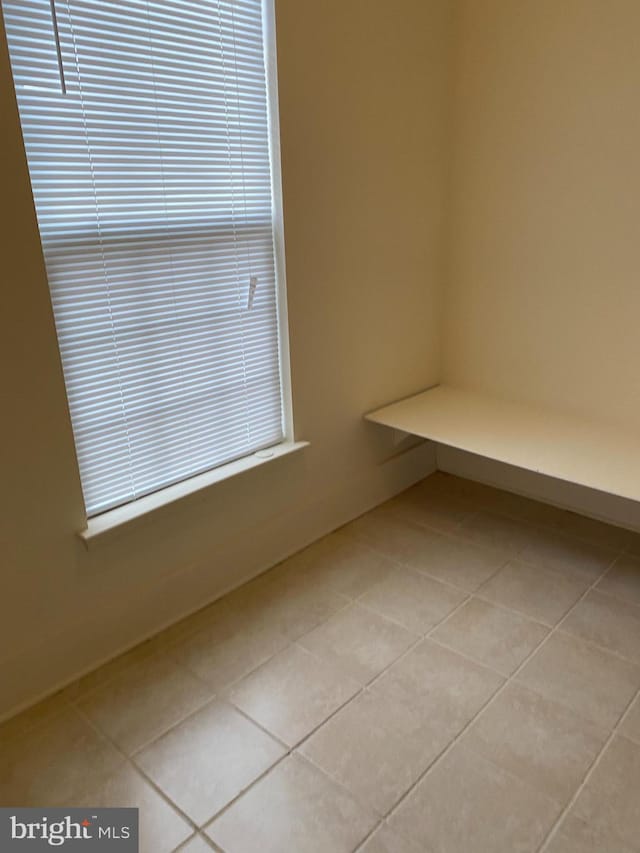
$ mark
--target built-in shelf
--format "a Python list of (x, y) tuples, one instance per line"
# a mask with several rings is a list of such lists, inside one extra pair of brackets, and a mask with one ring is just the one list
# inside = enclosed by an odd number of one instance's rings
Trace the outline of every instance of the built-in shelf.
[(365, 415), (367, 420), (446, 445), (536, 472), (640, 502), (640, 435), (615, 427), (524, 404), (505, 401), (488, 395), (441, 385)]

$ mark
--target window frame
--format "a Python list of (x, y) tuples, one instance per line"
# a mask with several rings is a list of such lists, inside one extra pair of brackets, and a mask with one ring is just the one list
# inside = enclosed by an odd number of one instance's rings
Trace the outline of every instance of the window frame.
[[(283, 438), (281, 441), (267, 448), (253, 452), (159, 489), (111, 509), (89, 516), (83, 495), (84, 527), (77, 534), (88, 548), (91, 543), (105, 541), (122, 528), (129, 530), (132, 524), (148, 519), (150, 514), (188, 496), (206, 489), (305, 447), (308, 443), (295, 441), (294, 430), (289, 341), (283, 206), (275, 13), (275, 0), (261, 0), (263, 41), (268, 117), (268, 131), (272, 210), (271, 219), (274, 258), (278, 356), (280, 376)], [(76, 464), (79, 476), (79, 468), (76, 450)]]

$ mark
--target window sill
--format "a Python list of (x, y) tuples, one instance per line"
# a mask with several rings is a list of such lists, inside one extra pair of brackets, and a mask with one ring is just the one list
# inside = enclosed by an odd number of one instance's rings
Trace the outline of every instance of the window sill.
[(157, 492), (89, 519), (86, 529), (77, 534), (87, 549), (111, 540), (113, 536), (133, 528), (136, 524), (147, 520), (154, 511), (169, 504), (235, 476), (303, 449), (310, 445), (307, 441), (287, 441), (260, 451), (163, 489)]

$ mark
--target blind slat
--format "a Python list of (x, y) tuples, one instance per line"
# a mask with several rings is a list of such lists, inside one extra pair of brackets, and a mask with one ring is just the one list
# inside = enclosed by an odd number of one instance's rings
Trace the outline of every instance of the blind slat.
[(284, 438), (274, 251), (270, 140), (261, 0), (56, 0), (57, 40), (49, 0), (2, 0), (15, 84), (65, 376), (87, 512), (94, 515), (277, 442)]

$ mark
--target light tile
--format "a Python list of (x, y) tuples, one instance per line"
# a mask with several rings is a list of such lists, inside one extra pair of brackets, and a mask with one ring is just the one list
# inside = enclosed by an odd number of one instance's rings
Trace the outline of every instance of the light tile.
[(384, 508), (378, 508), (349, 525), (346, 529), (364, 538), (379, 550), (408, 567), (471, 591), (475, 589), (504, 563), (509, 554), (497, 550), (478, 547), (459, 538), (450, 537), (398, 517), (395, 513)]
[(559, 805), (486, 759), (465, 749), (458, 744), (429, 771), (388, 820), (389, 829), (413, 841), (422, 850), (437, 853), (535, 853), (560, 811)]
[(427, 549), (432, 536), (432, 532), (419, 525), (411, 523), (382, 507), (377, 507), (341, 528), (341, 532), (365, 542), (380, 552), (403, 564), (419, 561), (422, 554)]
[(82, 677), (65, 688), (62, 692), (62, 696), (66, 699), (74, 701), (82, 697), (97, 688), (102, 686), (131, 667), (155, 655), (161, 646), (159, 635), (116, 657)]
[(617, 561), (597, 585), (596, 589), (602, 593), (611, 595), (636, 606), (640, 606), (640, 558), (634, 558), (626, 556)]
[(424, 634), (430, 630), (465, 599), (467, 593), (432, 579), (418, 572), (400, 568), (398, 571), (373, 588), (360, 599), (360, 603), (393, 621), (415, 634)]
[(551, 637), (518, 674), (517, 681), (574, 711), (578, 714), (607, 729), (613, 728), (640, 686), (640, 667), (571, 636), (558, 632)]
[(419, 551), (422, 543), (429, 540), (431, 532), (422, 526), (410, 522), (387, 509), (385, 505), (380, 505), (340, 528), (339, 533), (355, 538), (391, 558), (404, 564), (414, 551)]
[(466, 746), (498, 764), (537, 790), (561, 802), (567, 802), (605, 742), (607, 733), (563, 707), (517, 684), (510, 683), (472, 725), (461, 740)]
[(607, 547), (618, 550), (626, 549), (632, 541), (633, 533), (623, 528), (612, 525), (569, 511), (564, 511), (560, 517), (556, 525), (562, 532)]
[(470, 592), (477, 590), (480, 585), (493, 575), (505, 564), (507, 557), (505, 553), (480, 546), (455, 537), (433, 534), (430, 554), (419, 570), (432, 577)]
[(285, 563), (233, 594), (232, 607), (256, 628), (261, 627), (275, 631), (292, 641), (311, 630), (349, 603), (350, 599), (334, 591), (315, 577), (305, 574), (306, 558), (299, 557)]
[(640, 664), (640, 608), (594, 590), (589, 593), (569, 615), (562, 625), (564, 631), (606, 648), (635, 662)]
[(289, 640), (276, 628), (248, 619), (238, 619), (237, 627), (231, 634), (221, 639), (216, 630), (204, 630), (188, 638), (171, 649), (171, 656), (205, 682), (215, 691), (221, 691), (234, 682), (245, 676), (289, 644)]
[(457, 734), (473, 717), (503, 683), (503, 679), (492, 671), (430, 641), (425, 640), (396, 663), (371, 686), (371, 691), (388, 699), (413, 707), (418, 714), (429, 720), (433, 727), (447, 737)]
[(610, 743), (572, 808), (571, 815), (588, 822), (605, 837), (618, 837), (634, 850), (638, 850), (640, 835), (640, 747), (623, 737), (616, 737)]
[(234, 616), (229, 605), (232, 594), (219, 598), (165, 629), (155, 638), (159, 647), (163, 650), (201, 630), (216, 627), (221, 634), (233, 627)]
[(507, 554), (477, 545), (454, 536), (444, 536), (434, 532), (431, 538), (429, 555), (417, 569), (429, 576), (461, 588), (469, 592), (473, 592), (507, 562)]
[(571, 575), (564, 575), (557, 572), (517, 561), (511, 561), (483, 586), (478, 592), (479, 597), (522, 613), (533, 619), (551, 626), (555, 625), (576, 602), (589, 586), (589, 579)]
[(355, 799), (321, 772), (299, 756), (294, 755), (286, 759), (235, 802), (207, 828), (207, 834), (227, 853), (294, 853), (350, 853), (375, 825), (376, 817), (357, 803)]
[(286, 649), (233, 687), (229, 694), (231, 701), (262, 726), (290, 745), (294, 745), (316, 728), (329, 716), (359, 691), (360, 685), (341, 670), (337, 665), (329, 663), (295, 645)]
[(586, 576), (593, 580), (599, 577), (613, 562), (619, 552), (580, 539), (568, 536), (560, 532), (544, 528), (534, 528), (519, 554), (520, 559), (538, 565), (564, 572), (575, 572)]
[(128, 763), (95, 787), (89, 787), (80, 798), (67, 804), (76, 807), (113, 807), (122, 806), (139, 808), (139, 821), (140, 853), (172, 853), (175, 847), (183, 843), (193, 831), (191, 825), (135, 770)]
[(457, 534), (477, 544), (503, 552), (511, 557), (516, 556), (529, 540), (531, 535), (531, 527), (520, 521), (490, 512), (480, 511), (463, 522), (458, 529)]
[(475, 504), (461, 496), (426, 488), (422, 482), (415, 486), (407, 490), (383, 505), (385, 509), (410, 522), (445, 532), (452, 531), (475, 510)]
[(113, 771), (124, 761), (123, 756), (102, 737), (73, 709), (69, 709), (15, 738), (10, 732), (0, 743), (0, 803), (5, 806), (53, 806), (67, 804), (80, 797), (89, 784), (96, 784)]
[(378, 693), (364, 692), (333, 716), (301, 746), (300, 751), (333, 778), (354, 794), (358, 800), (382, 815), (386, 815), (448, 743), (449, 739), (445, 731), (434, 727), (427, 715), (411, 703), (395, 701)]
[(340, 532), (336, 532), (322, 540), (301, 571), (313, 582), (324, 585), (335, 592), (354, 600), (397, 569), (397, 563), (356, 539)]
[(615, 837), (609, 832), (603, 833), (595, 829), (586, 822), (569, 815), (564, 818), (560, 826), (545, 849), (545, 853), (633, 853), (637, 848), (631, 848), (620, 839)]
[(632, 705), (620, 728), (620, 733), (624, 735), (635, 742), (640, 745), (640, 696), (638, 696)]
[(86, 716), (126, 752), (130, 754), (157, 737), (212, 698), (212, 690), (188, 671), (168, 659), (155, 657), (133, 666), (91, 693), (79, 702), (79, 707)]
[(431, 853), (425, 848), (417, 845), (393, 831), (387, 825), (382, 824), (367, 840), (363, 846), (358, 849), (357, 853)]
[(548, 628), (515, 612), (498, 607), (474, 597), (466, 603), (437, 628), (431, 636), (439, 642), (507, 676), (511, 674), (540, 643), (548, 633)]
[(410, 521), (383, 505), (369, 512), (342, 528), (343, 532), (350, 536), (358, 538), (385, 555), (403, 565), (415, 568), (422, 568), (429, 553), (434, 538), (440, 535), (435, 531)]
[[(261, 575), (231, 592), (218, 602), (222, 613), (215, 622), (210, 621), (208, 628), (212, 637), (227, 639), (248, 628), (253, 632), (270, 631), (283, 635), (290, 641), (307, 632), (349, 603), (350, 599), (336, 592), (326, 583), (307, 570), (315, 555), (327, 552), (326, 540), (320, 540), (309, 547), (287, 559)], [(223, 623), (223, 630), (216, 632), (220, 619)]]
[[(640, 552), (632, 534), (537, 502), (439, 472), (338, 532), (325, 537), (259, 577), (86, 676), (51, 699), (0, 725), (0, 802), (19, 805), (135, 804), (141, 808), (142, 851), (201, 853), (218, 848), (177, 811), (202, 827), (206, 821), (225, 853), (286, 850), (373, 853), (522, 853), (537, 850), (563, 805), (571, 800), (610, 730), (624, 712), (616, 738), (596, 764), (574, 806), (551, 837), (543, 853), (640, 853), (638, 802), (640, 759)], [(511, 684), (490, 703), (496, 691), (542, 640), (542, 645)], [(108, 738), (133, 754), (141, 770), (126, 762)], [(548, 628), (568, 612), (559, 632), (546, 639)], [(299, 747), (290, 758), (275, 736)], [(243, 711), (212, 695), (234, 695)], [(628, 552), (607, 569), (606, 561), (623, 548)], [(595, 578), (599, 586), (571, 609)], [(415, 639), (435, 628), (433, 639)], [(443, 753), (462, 732), (461, 742)]]
[(372, 611), (358, 605), (354, 605), (338, 613), (298, 641), (301, 646), (326, 661), (339, 665), (341, 670), (364, 686), (415, 643), (418, 637), (403, 628)]
[(564, 510), (549, 504), (506, 491), (494, 489), (483, 499), (484, 508), (498, 514), (502, 515), (531, 524), (550, 527), (557, 526), (562, 516), (568, 514)]
[(285, 752), (284, 748), (226, 703), (215, 700), (136, 755), (136, 761), (143, 770), (170, 799), (197, 824), (201, 825), (212, 817), (282, 756)]

